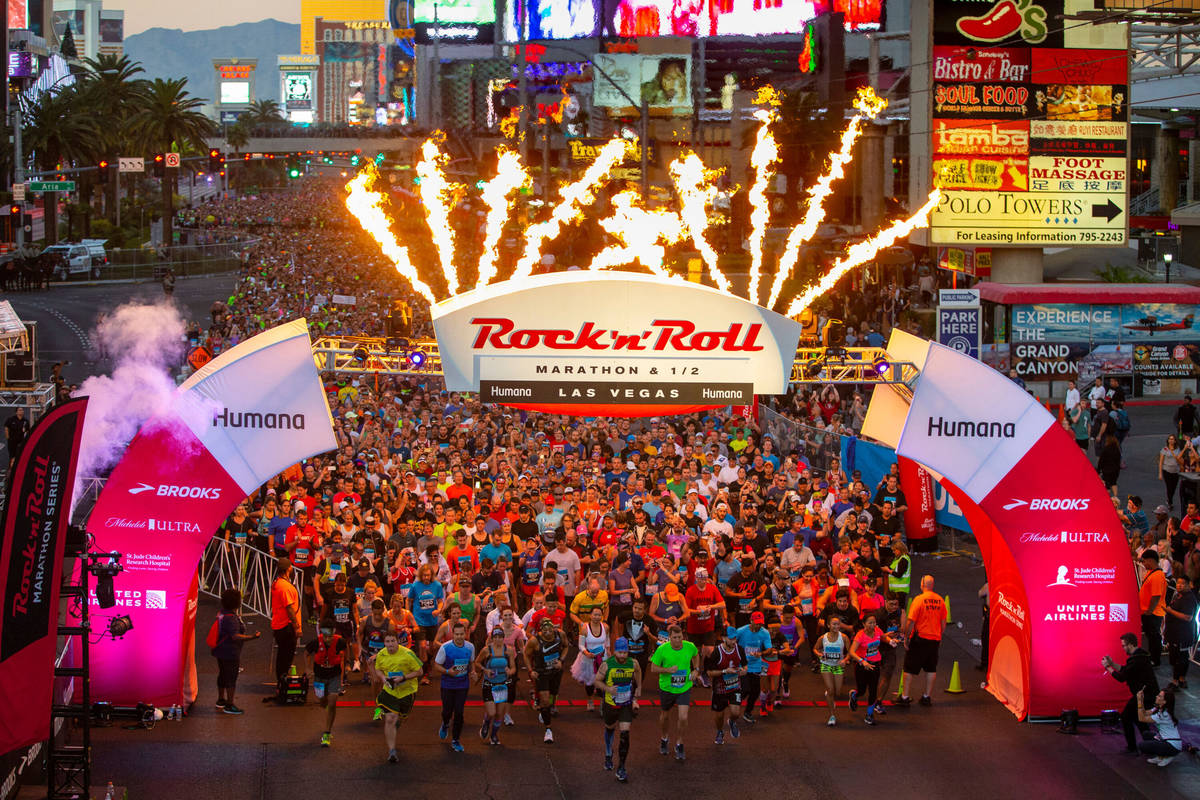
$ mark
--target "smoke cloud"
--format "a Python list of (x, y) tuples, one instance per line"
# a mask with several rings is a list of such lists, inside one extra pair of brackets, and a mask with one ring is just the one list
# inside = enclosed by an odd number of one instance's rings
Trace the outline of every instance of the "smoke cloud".
[(114, 364), (111, 375), (92, 376), (84, 381), (75, 395), (89, 397), (78, 463), (74, 503), (82, 496), (79, 485), (86, 479), (105, 475), (119, 460), (129, 442), (143, 425), (154, 418), (167, 415), (177, 410), (176, 386), (170, 371), (180, 363), (183, 354), (185, 324), (175, 306), (167, 304), (148, 304), (133, 302), (119, 307), (100, 322), (92, 338)]

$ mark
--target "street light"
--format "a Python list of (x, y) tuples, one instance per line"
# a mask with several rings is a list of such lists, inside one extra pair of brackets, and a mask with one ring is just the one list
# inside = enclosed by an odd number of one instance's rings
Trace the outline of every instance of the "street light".
[(1170, 270), (1173, 259), (1173, 254), (1169, 252), (1163, 255), (1165, 267), (1165, 282), (1170, 283)]

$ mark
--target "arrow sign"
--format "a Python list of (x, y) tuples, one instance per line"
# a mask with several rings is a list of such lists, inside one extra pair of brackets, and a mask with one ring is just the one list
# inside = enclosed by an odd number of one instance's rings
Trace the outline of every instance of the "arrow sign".
[(1092, 204), (1092, 210), (1091, 215), (1093, 218), (1100, 217), (1104, 218), (1107, 222), (1110, 222), (1122, 213), (1121, 208), (1114, 203), (1110, 198), (1104, 205)]

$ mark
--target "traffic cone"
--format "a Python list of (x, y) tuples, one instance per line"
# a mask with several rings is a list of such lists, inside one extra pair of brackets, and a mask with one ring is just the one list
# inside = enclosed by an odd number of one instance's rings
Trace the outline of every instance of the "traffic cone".
[(964, 693), (961, 683), (959, 661), (954, 661), (952, 671), (948, 687), (944, 690), (948, 693)]
[(948, 595), (944, 597), (944, 602), (946, 609), (946, 624), (948, 625), (953, 624), (951, 613), (951, 608), (950, 599)]

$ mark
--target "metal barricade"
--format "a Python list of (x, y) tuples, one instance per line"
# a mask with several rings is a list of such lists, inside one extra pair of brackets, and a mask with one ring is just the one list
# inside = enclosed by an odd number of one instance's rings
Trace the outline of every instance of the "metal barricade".
[[(214, 536), (207, 545), (200, 564), (200, 592), (218, 599), (225, 590), (236, 587), (242, 594), (242, 610), (271, 619), (271, 589), (275, 579), (277, 557), (245, 543), (229, 542), (220, 537)], [(302, 570), (293, 566), (289, 579), (302, 596), (304, 577)]]

